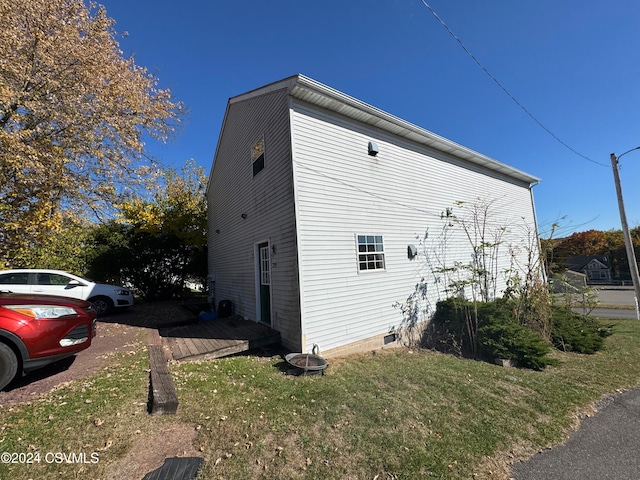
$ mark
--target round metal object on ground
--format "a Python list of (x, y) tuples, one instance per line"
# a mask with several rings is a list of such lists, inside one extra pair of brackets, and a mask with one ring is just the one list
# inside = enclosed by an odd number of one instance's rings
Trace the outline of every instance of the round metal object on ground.
[(311, 371), (322, 371), (326, 369), (328, 365), (327, 361), (319, 355), (314, 354), (292, 353), (285, 356), (285, 360), (292, 366), (302, 370), (306, 372)]

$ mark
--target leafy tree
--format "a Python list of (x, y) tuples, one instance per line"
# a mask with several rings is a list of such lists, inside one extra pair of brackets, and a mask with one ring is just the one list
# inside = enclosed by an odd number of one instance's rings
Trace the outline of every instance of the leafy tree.
[(104, 8), (93, 3), (87, 7), (82, 0), (13, 0), (0, 2), (0, 263), (18, 263), (27, 250), (36, 248), (69, 217), (77, 217), (78, 213), (60, 214), (74, 210), (99, 212), (110, 207), (116, 198), (127, 193), (140, 182), (151, 178), (149, 163), (144, 161), (144, 135), (164, 141), (176, 126), (183, 106), (171, 99), (170, 91), (158, 88), (157, 79), (135, 63), (133, 58), (124, 58), (118, 44), (113, 20), (108, 17)]
[[(589, 230), (584, 232), (577, 232), (566, 238), (553, 240), (545, 246), (552, 252), (554, 272), (566, 269), (566, 261), (568, 257), (582, 255), (606, 255), (612, 270), (612, 277), (625, 280), (630, 279), (629, 267), (622, 230), (612, 230), (606, 231)], [(640, 260), (640, 227), (636, 227), (630, 231), (636, 254), (636, 259)]]
[(151, 234), (134, 228), (128, 246), (127, 263), (123, 265), (123, 272), (127, 280), (147, 299), (163, 299), (175, 297), (181, 297), (186, 294), (185, 283), (189, 275), (188, 268), (190, 261), (191, 249), (181, 241), (179, 237), (170, 233)]
[(144, 197), (134, 197), (117, 205), (119, 212), (118, 216), (122, 222), (133, 225), (140, 230), (151, 234), (170, 233), (175, 235), (187, 244), (199, 247), (206, 244), (206, 237), (207, 217), (206, 213), (207, 205), (205, 193), (207, 179), (202, 168), (197, 166), (194, 160), (188, 160), (180, 172), (174, 169), (167, 169), (162, 172), (151, 193), (150, 198)]
[(155, 191), (149, 198), (136, 197), (118, 205), (119, 210), (118, 219), (96, 229), (93, 236), (96, 246), (96, 254), (91, 263), (90, 275), (104, 281), (119, 281), (131, 284), (146, 298), (164, 298), (185, 293), (185, 283), (189, 280), (204, 283), (207, 274), (206, 239), (207, 216), (205, 190), (206, 178), (201, 167), (197, 167), (193, 161), (188, 161), (180, 173), (172, 169), (163, 172)]
[(25, 268), (46, 268), (63, 270), (80, 275), (84, 275), (87, 268), (88, 257), (91, 246), (91, 234), (92, 226), (82, 219), (75, 219), (67, 217), (61, 219), (59, 223), (53, 225), (48, 235), (42, 237), (38, 246), (24, 251), (20, 259), (20, 265)]
[(90, 252), (87, 269), (87, 276), (93, 280), (100, 281), (106, 283), (119, 284), (125, 282), (124, 266), (132, 260), (129, 245), (133, 232), (132, 226), (119, 223), (112, 220), (104, 224), (94, 225), (90, 234)]
[(612, 272), (612, 278), (620, 279), (626, 276), (626, 278), (630, 278), (629, 269), (624, 237), (622, 230), (611, 230), (603, 232), (607, 243), (606, 252), (602, 253), (607, 255)]
[(603, 255), (607, 253), (608, 245), (608, 239), (604, 232), (595, 230), (589, 230), (584, 232), (577, 232), (566, 238), (559, 244), (556, 250), (556, 254), (565, 258), (570, 256), (589, 255)]

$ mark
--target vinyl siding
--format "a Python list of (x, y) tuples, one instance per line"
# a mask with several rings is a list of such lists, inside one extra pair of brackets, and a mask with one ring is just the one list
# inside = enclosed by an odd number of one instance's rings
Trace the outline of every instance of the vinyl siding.
[[(230, 103), (227, 110), (208, 187), (209, 237), (209, 271), (216, 274), (216, 301), (232, 300), (236, 313), (256, 320), (256, 260), (254, 256), (254, 244), (268, 240), (276, 252), (271, 254), (272, 325), (282, 333), (283, 343), (291, 348), (300, 348), (300, 320), (294, 209), (289, 121), (288, 96), (284, 89), (264, 95)], [(263, 136), (265, 145), (265, 168), (254, 177), (249, 149)]]
[[(432, 312), (438, 299), (445, 296), (442, 277), (439, 284), (426, 262), (445, 262), (448, 267), (456, 260), (467, 264), (472, 256), (469, 242), (459, 229), (449, 229), (447, 242), (441, 240), (444, 222), (441, 217), (448, 207), (458, 214), (462, 210), (455, 202), (477, 203), (479, 198), (491, 202), (491, 227), (506, 227), (500, 253), (498, 271), (510, 268), (511, 260), (507, 244), (535, 243), (535, 220), (529, 185), (516, 182), (396, 137), (295, 100), (291, 117), (294, 154), (299, 259), (302, 311), (303, 349), (309, 350), (314, 343), (325, 350), (395, 330), (403, 324), (403, 317), (396, 305), (406, 301), (424, 276), (427, 283), (427, 296), (423, 303), (425, 316)], [(358, 272), (356, 234), (383, 235), (386, 267), (383, 271)], [(407, 245), (420, 245), (427, 231), (426, 250), (428, 257), (410, 261), (407, 256)], [(368, 156), (367, 148), (368, 141), (375, 141), (380, 149), (377, 157)], [(517, 255), (524, 265), (527, 249), (523, 248)], [(504, 289), (504, 277), (499, 275), (499, 290)]]

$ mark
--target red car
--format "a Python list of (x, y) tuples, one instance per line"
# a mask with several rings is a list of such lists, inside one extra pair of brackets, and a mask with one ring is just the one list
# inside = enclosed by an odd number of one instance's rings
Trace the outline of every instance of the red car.
[(57, 296), (6, 293), (0, 292), (0, 390), (12, 381), (17, 374), (24, 374), (77, 353), (89, 347), (96, 332), (96, 312), (92, 304), (83, 300)]

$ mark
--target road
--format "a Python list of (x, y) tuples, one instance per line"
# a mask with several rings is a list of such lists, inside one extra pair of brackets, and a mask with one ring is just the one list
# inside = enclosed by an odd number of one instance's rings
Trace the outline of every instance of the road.
[[(625, 393), (607, 397), (597, 405), (599, 413), (582, 421), (580, 427), (565, 444), (550, 449), (512, 467), (511, 478), (516, 480), (636, 480), (640, 478), (640, 394), (640, 387)], [(598, 289), (600, 303), (623, 308), (599, 308), (592, 311), (590, 315), (605, 318), (636, 318), (634, 292), (632, 288), (619, 288)]]
[(597, 414), (582, 421), (579, 430), (573, 434), (565, 444), (545, 451), (533, 457), (528, 461), (513, 465), (511, 472), (511, 479), (516, 480), (637, 480), (640, 476), (640, 458), (637, 454), (640, 450), (640, 389), (635, 389), (624, 393), (609, 397), (600, 402)]
[[(633, 287), (614, 287), (605, 286), (597, 288), (598, 300), (605, 307), (593, 309), (590, 313), (591, 316), (603, 318), (611, 318), (632, 319), (637, 318), (635, 308), (635, 293)], [(574, 308), (575, 312), (582, 313), (582, 309), (578, 308)]]
[[(622, 309), (602, 308), (598, 308), (593, 310), (590, 314), (590, 316), (605, 318), (634, 319), (637, 318), (635, 310), (629, 309)], [(579, 314), (583, 311), (580, 309), (575, 309)]]

